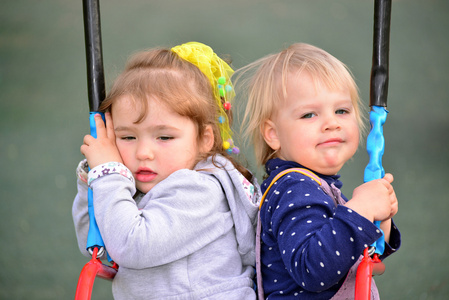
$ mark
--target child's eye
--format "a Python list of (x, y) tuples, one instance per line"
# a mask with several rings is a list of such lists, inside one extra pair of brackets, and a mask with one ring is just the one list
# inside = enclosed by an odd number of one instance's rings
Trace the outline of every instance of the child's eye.
[(306, 119), (311, 118), (317, 115), (314, 113), (308, 113), (303, 115), (302, 114), (301, 119)]
[(157, 138), (162, 141), (166, 141), (174, 139), (174, 137), (168, 136), (161, 136)]
[(121, 137), (120, 139), (126, 141), (127, 141), (135, 140), (135, 137), (131, 136), (123, 136), (125, 137)]
[(339, 109), (334, 113), (339, 114), (346, 114), (350, 112), (348, 109)]

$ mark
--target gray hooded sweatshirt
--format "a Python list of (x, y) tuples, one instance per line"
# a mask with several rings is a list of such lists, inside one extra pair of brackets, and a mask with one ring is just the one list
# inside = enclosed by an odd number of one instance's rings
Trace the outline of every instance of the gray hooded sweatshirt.
[[(89, 185), (92, 189), (96, 220), (110, 257), (120, 266), (112, 285), (114, 299), (256, 299), (253, 282), (255, 261), (255, 228), (257, 221), (258, 202), (261, 197), (256, 178), (251, 184), (234, 168), (231, 162), (221, 156), (215, 156), (215, 166), (210, 158), (197, 164), (193, 170), (183, 169), (175, 172), (152, 188), (149, 192), (141, 197), (133, 197), (137, 192), (132, 177), (109, 170), (93, 180), (92, 173), (108, 164), (97, 167), (89, 172)], [(80, 250), (87, 256), (86, 245), (89, 219), (87, 209), (87, 184), (78, 178), (78, 192), (73, 205), (73, 217)]]

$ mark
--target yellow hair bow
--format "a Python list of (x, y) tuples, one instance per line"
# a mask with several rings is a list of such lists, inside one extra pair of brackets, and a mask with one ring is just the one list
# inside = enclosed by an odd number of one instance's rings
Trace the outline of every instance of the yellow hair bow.
[(239, 149), (234, 145), (228, 117), (225, 110), (231, 110), (231, 102), (235, 95), (235, 93), (230, 78), (235, 71), (224, 61), (213, 52), (212, 48), (204, 44), (196, 42), (191, 42), (173, 47), (171, 50), (181, 58), (197, 66), (202, 72), (209, 79), (219, 111), (219, 115), (218, 122), (223, 141), (223, 148), (229, 153), (239, 153)]

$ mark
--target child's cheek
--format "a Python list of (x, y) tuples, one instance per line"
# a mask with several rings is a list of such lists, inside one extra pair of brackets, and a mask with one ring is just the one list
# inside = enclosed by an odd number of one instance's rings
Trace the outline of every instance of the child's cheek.
[(131, 149), (125, 145), (123, 145), (123, 141), (122, 143), (117, 143), (117, 147), (120, 155), (121, 156), (125, 166), (130, 166), (130, 162), (132, 161), (132, 157), (131, 152), (132, 154), (132, 149)]

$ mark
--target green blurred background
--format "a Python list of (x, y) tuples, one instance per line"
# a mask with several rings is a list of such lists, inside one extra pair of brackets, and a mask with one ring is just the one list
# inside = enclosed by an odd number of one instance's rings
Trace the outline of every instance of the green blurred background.
[[(81, 0), (2, 0), (0, 7), (0, 293), (0, 299), (72, 299), (74, 295), (79, 272), (87, 260), (78, 251), (71, 215), (71, 205), (76, 192), (74, 168), (82, 157), (79, 151), (83, 136), (88, 132), (88, 107), (83, 25)], [(389, 116), (385, 127), (386, 147), (383, 167), (395, 175), (395, 187), (401, 208), (395, 219), (403, 235), (402, 250), (387, 260), (387, 272), (376, 279), (383, 299), (449, 299), (449, 235), (447, 177), (449, 141), (448, 101), (449, 75), (449, 2), (445, 0), (393, 0), (390, 60)], [(278, 1), (228, 0), (153, 1), (143, 0), (110, 0), (101, 2), (101, 15), (105, 72), (108, 87), (131, 53), (154, 46), (171, 46), (193, 40), (209, 44), (220, 54), (230, 54), (235, 69), (295, 42), (306, 42), (324, 48), (347, 64), (356, 76), (364, 102), (368, 102), (372, 46), (373, 0), (300, 0)], [(350, 196), (354, 188), (361, 183), (368, 158), (363, 148), (342, 171), (345, 193)], [(93, 299), (111, 299), (110, 282), (99, 280), (95, 283)], [(250, 149), (243, 151), (252, 162)]]

